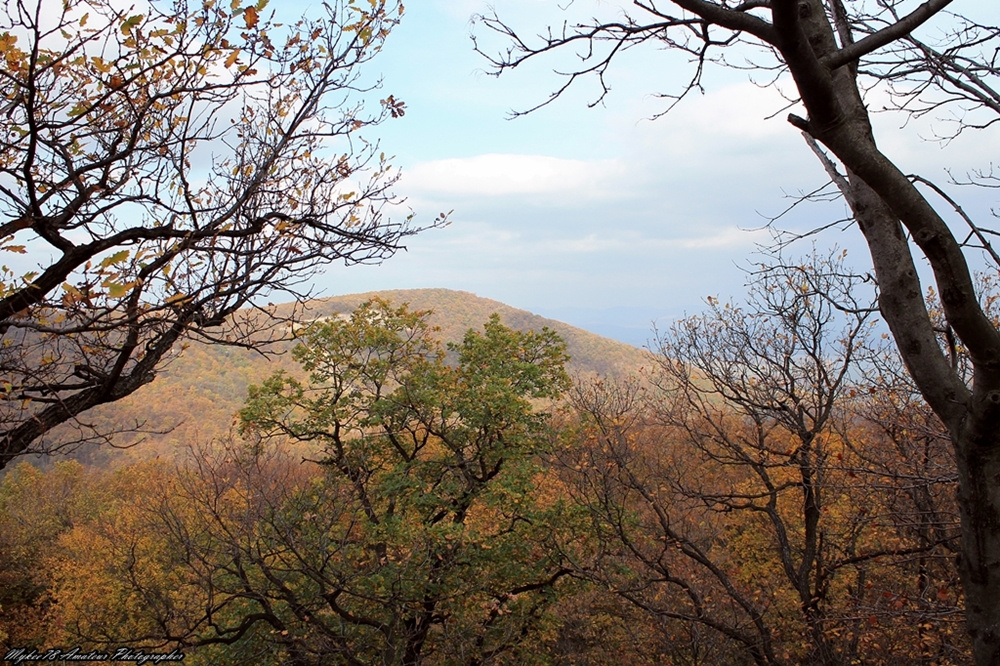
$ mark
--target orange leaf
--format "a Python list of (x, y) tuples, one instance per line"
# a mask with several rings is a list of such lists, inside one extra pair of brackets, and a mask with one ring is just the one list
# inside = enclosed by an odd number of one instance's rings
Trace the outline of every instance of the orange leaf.
[(258, 25), (259, 15), (257, 10), (254, 6), (249, 6), (244, 9), (243, 14), (247, 28), (250, 29), (254, 28)]

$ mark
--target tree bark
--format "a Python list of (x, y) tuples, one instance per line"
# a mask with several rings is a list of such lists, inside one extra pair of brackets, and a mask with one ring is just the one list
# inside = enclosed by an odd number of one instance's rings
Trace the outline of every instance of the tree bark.
[[(829, 71), (820, 61), (837, 53), (836, 41), (821, 0), (774, 0), (774, 19), (783, 53), (809, 113), (809, 119), (789, 119), (833, 152), (847, 169), (847, 178), (839, 184), (869, 247), (880, 290), (880, 307), (909, 371), (926, 400), (948, 428), (958, 461), (959, 497), (963, 553), (957, 564), (966, 596), (967, 627), (972, 638), (975, 662), (981, 666), (1000, 664), (1000, 334), (981, 308), (963, 251), (942, 218), (902, 172), (876, 146), (867, 111), (849, 63)], [(930, 263), (948, 322), (968, 350), (974, 369), (973, 389), (966, 386), (939, 345), (924, 300), (910, 245), (905, 230)]]

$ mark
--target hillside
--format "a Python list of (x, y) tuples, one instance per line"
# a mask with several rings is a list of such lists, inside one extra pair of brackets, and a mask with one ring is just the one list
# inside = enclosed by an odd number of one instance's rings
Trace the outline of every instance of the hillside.
[[(154, 382), (122, 401), (106, 406), (87, 415), (87, 420), (106, 428), (114, 424), (127, 428), (141, 422), (146, 435), (121, 435), (115, 439), (116, 444), (135, 444), (131, 448), (116, 450), (104, 444), (83, 446), (74, 456), (86, 462), (102, 465), (157, 456), (172, 456), (190, 445), (225, 436), (233, 423), (233, 416), (245, 398), (248, 386), (260, 382), (278, 369), (294, 371), (296, 366), (288, 353), (293, 344), (287, 343), (273, 348), (270, 356), (239, 348), (214, 345), (192, 344), (165, 368)], [(492, 313), (498, 313), (506, 326), (522, 330), (548, 328), (557, 332), (567, 343), (570, 373), (574, 375), (602, 374), (617, 375), (636, 370), (646, 362), (646, 351), (470, 293), (443, 289), (420, 289), (363, 293), (313, 300), (303, 318), (313, 319), (351, 312), (359, 304), (376, 295), (398, 304), (408, 303), (412, 310), (432, 310), (431, 323), (440, 328), (440, 337), (446, 341), (459, 341), (469, 328), (480, 328)], [(277, 315), (287, 315), (291, 310), (290, 304), (276, 307)], [(72, 438), (72, 432), (67, 429), (60, 433), (61, 438)]]

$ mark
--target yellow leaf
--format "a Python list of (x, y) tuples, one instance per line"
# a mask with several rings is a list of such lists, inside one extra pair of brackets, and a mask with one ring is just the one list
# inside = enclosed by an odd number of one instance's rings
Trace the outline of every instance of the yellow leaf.
[(104, 73), (110, 71), (111, 65), (106, 63), (102, 58), (95, 56), (91, 57), (91, 63), (99, 72)]
[(231, 53), (225, 62), (225, 66), (228, 68), (234, 65), (239, 56), (240, 52), (237, 48)]

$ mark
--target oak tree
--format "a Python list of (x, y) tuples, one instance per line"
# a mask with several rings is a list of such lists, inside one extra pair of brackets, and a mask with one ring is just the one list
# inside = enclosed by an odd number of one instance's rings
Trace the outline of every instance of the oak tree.
[[(358, 133), (405, 111), (404, 103), (387, 94), (375, 110), (363, 105), (379, 85), (362, 74), (400, 18), (403, 6), (390, 0), (326, 3), (324, 14), (283, 24), (266, 8), (267, 2), (153, 2), (128, 12), (109, 0), (11, 0), (0, 17), (0, 243), (5, 259), (0, 279), (0, 468), (25, 451), (45, 450), (49, 431), (68, 421), (84, 427), (84, 436), (100, 438), (108, 433), (88, 431), (79, 417), (91, 407), (120, 399), (152, 380), (158, 369), (187, 339), (252, 346), (283, 331), (263, 308), (273, 292), (301, 297), (308, 279), (330, 262), (377, 262), (393, 254), (415, 229), (407, 217), (393, 221), (385, 217), (395, 173), (375, 145)], [(247, 305), (258, 310), (235, 318), (231, 315)]]
[[(90, 645), (125, 641), (193, 647), (192, 655), (209, 663), (271, 663), (306, 664), (533, 663), (527, 640), (545, 625), (546, 612), (570, 576), (554, 541), (569, 541), (575, 531), (563, 503), (542, 472), (541, 456), (553, 442), (545, 406), (567, 389), (564, 345), (552, 331), (512, 331), (495, 317), (446, 351), (421, 314), (376, 300), (361, 306), (349, 319), (331, 318), (302, 329), (295, 355), (309, 374), (307, 382), (280, 372), (253, 390), (239, 417), (248, 439), (198, 451), (190, 468), (151, 493), (153, 482), (73, 542), (66, 541), (68, 575), (56, 593), (72, 614), (73, 637)], [(90, 592), (99, 582), (114, 594), (102, 603)]]

